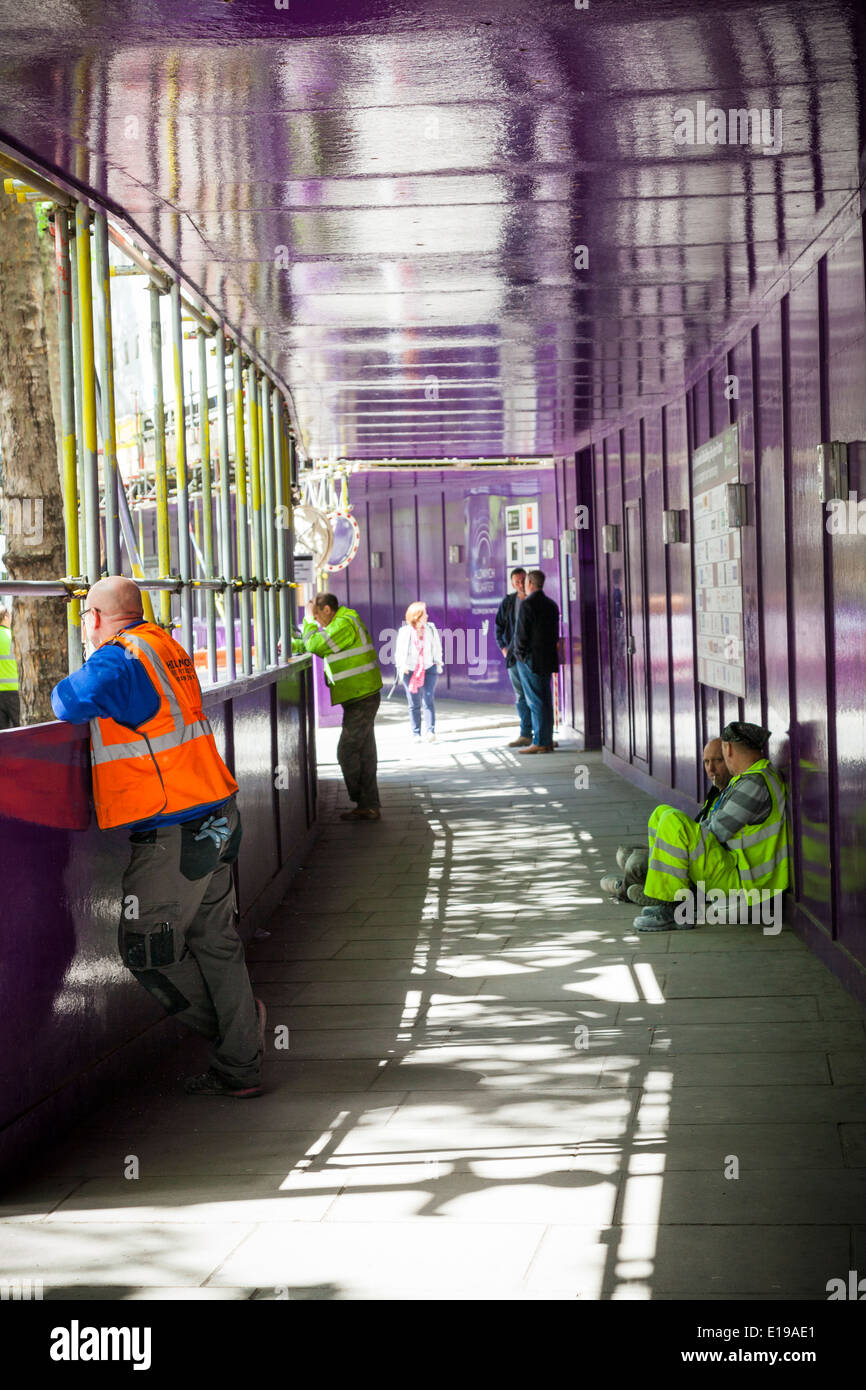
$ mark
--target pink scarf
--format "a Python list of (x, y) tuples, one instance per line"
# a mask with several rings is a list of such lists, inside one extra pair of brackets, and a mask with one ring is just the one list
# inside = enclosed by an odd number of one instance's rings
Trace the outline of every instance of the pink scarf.
[(410, 693), (416, 693), (424, 686), (426, 673), (424, 661), (424, 645), (425, 623), (412, 628), (412, 641), (416, 650), (416, 662), (409, 683), (409, 689)]

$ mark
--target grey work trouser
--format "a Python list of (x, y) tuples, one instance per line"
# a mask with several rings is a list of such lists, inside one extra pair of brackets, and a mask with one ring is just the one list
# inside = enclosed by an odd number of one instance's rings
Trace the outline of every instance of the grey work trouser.
[(344, 704), (342, 728), (337, 750), (337, 756), (349, 797), (362, 810), (379, 808), (380, 804), (377, 782), (377, 752), (375, 739), (374, 722), (382, 698), (379, 690), (370, 695)]
[[(122, 880), (123, 897), (118, 942), (121, 957), (135, 978), (154, 995), (167, 1012), (212, 1041), (211, 1068), (233, 1083), (256, 1084), (261, 1078), (257, 1012), (242, 945), (236, 929), (236, 907), (231, 865), (237, 857), (242, 828), (234, 796), (210, 816), (180, 825), (170, 825), (130, 836), (131, 858)], [(210, 833), (201, 830), (204, 821), (225, 816), (226, 824)]]

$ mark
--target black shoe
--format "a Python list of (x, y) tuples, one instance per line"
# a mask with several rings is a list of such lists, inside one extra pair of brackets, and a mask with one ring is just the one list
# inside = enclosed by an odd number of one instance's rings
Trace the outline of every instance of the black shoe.
[(217, 1096), (236, 1098), (254, 1098), (263, 1095), (263, 1088), (260, 1083), (246, 1084), (229, 1081), (212, 1070), (202, 1074), (186, 1078), (184, 1085), (185, 1092), (190, 1095)]

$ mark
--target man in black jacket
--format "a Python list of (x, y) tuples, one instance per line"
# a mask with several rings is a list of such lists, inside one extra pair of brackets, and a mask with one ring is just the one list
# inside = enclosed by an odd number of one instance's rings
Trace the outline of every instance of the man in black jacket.
[(559, 608), (543, 592), (545, 577), (541, 570), (532, 570), (526, 575), (526, 598), (520, 607), (514, 646), (520, 677), (530, 706), (532, 725), (532, 744), (520, 750), (520, 755), (553, 752), (553, 703), (551, 677), (558, 669)]
[(525, 747), (533, 743), (530, 708), (523, 686), (514, 650), (514, 639), (519, 611), (526, 596), (525, 586), (526, 570), (519, 567), (511, 571), (512, 592), (503, 599), (496, 614), (495, 625), (496, 641), (506, 662), (506, 667), (515, 695), (515, 701), (520, 723), (519, 737), (509, 743), (508, 747)]

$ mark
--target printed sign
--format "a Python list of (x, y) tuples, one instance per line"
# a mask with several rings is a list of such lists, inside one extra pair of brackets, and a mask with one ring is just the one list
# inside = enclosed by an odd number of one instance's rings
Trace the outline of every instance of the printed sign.
[(310, 554), (294, 554), (294, 582), (300, 584), (311, 584), (315, 583), (314, 566), (314, 557)]
[(739, 482), (738, 428), (734, 425), (694, 451), (692, 458), (693, 490), (693, 542), (698, 645), (698, 679), (700, 683), (741, 697), (745, 697), (745, 655), (740, 530), (728, 525), (727, 484)]

